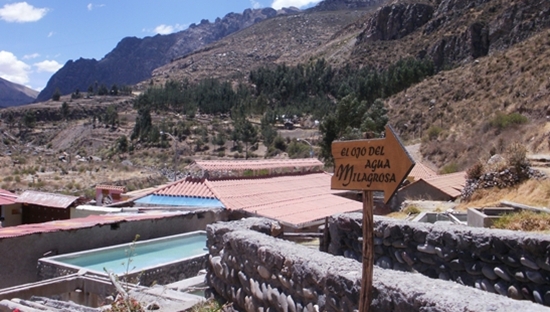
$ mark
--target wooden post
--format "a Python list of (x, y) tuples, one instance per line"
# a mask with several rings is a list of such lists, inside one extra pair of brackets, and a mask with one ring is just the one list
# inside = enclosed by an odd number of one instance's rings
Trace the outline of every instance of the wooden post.
[(362, 226), (363, 234), (363, 244), (362, 261), (363, 265), (362, 274), (362, 281), (359, 308), (359, 312), (366, 312), (370, 311), (370, 307), (372, 300), (372, 286), (373, 278), (374, 256), (374, 249), (373, 230), (374, 226), (373, 217), (373, 212), (374, 208), (373, 201), (373, 191), (363, 191), (363, 222)]

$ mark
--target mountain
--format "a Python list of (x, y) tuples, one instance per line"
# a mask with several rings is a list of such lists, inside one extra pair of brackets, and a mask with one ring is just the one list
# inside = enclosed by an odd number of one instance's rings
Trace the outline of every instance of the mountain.
[(87, 59), (70, 60), (57, 72), (51, 77), (46, 86), (38, 96), (36, 101), (45, 101), (51, 98), (57, 88), (64, 94), (69, 94), (77, 90), (86, 91), (89, 87), (102, 84), (109, 88), (114, 84), (120, 85), (131, 85), (150, 78), (152, 70), (185, 55), (206, 45), (259, 22), (277, 15), (284, 15), (296, 13), (298, 9), (285, 9), (277, 11), (270, 8), (264, 9), (247, 9), (242, 14), (230, 13), (222, 18), (217, 18), (213, 23), (203, 19), (199, 24), (191, 24), (188, 29), (177, 33), (166, 35), (158, 35), (141, 39), (134, 37), (128, 37), (121, 40), (114, 49), (101, 60)]
[(6, 107), (23, 105), (31, 103), (37, 98), (39, 92), (29, 88), (22, 85), (16, 84), (1, 78), (0, 79), (0, 107)]

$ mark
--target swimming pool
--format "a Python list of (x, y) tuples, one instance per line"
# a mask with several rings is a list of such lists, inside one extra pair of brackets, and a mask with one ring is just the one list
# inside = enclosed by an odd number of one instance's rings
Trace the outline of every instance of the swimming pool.
[[(206, 259), (207, 254), (206, 245), (206, 231), (197, 231), (188, 233), (148, 240), (96, 249), (39, 259), (39, 273), (43, 279), (69, 274), (83, 270), (101, 275), (106, 275), (105, 270), (120, 275), (127, 274), (131, 275), (140, 274), (148, 275), (166, 272), (166, 275), (176, 275), (180, 278), (185, 278), (197, 273), (200, 269), (194, 268), (202, 262), (202, 258)], [(188, 271), (196, 270), (196, 272), (180, 272), (184, 269)], [(181, 268), (179, 272), (174, 266)]]

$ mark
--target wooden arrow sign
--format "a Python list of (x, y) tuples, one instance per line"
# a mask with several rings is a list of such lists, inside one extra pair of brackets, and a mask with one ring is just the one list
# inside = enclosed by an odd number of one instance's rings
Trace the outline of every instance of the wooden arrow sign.
[(332, 153), (335, 163), (335, 170), (331, 182), (331, 189), (348, 190), (384, 191), (384, 195), (385, 203), (387, 203), (408, 175), (415, 163), (396, 136), (391, 126), (386, 125), (386, 137), (382, 139), (361, 140), (347, 141), (336, 141), (332, 143)]

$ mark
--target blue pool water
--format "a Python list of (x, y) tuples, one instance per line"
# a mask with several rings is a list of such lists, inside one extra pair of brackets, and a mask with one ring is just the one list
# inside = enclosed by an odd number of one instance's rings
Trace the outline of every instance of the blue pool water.
[(58, 256), (47, 258), (50, 260), (64, 264), (99, 272), (104, 274), (104, 268), (116, 274), (120, 274), (138, 272), (146, 268), (158, 266), (159, 265), (205, 254), (206, 236), (205, 232), (195, 232), (180, 235), (167, 237), (129, 244), (121, 245)]

